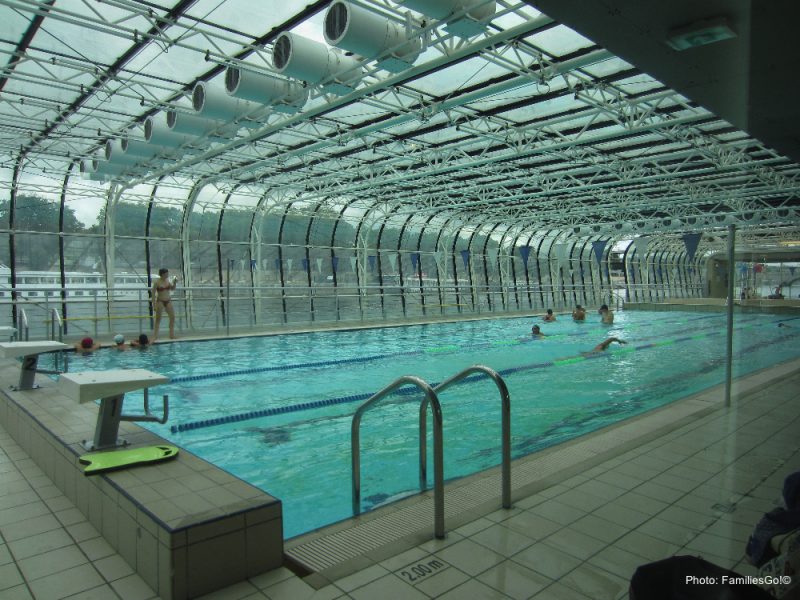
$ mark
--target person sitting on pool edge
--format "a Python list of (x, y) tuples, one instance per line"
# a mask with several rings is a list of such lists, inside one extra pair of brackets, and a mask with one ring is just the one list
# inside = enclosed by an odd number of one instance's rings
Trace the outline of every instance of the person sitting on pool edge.
[(598, 311), (601, 316), (601, 322), (604, 324), (613, 324), (614, 320), (614, 313), (609, 308), (607, 304), (603, 304)]
[(574, 321), (585, 321), (586, 313), (584, 309), (579, 303), (573, 311), (572, 316)]
[(605, 340), (596, 346), (591, 352), (598, 352), (607, 350), (610, 345), (615, 342), (621, 345), (628, 343), (625, 341), (615, 337), (612, 337)]
[(547, 313), (542, 317), (542, 320), (546, 322), (553, 322), (557, 320), (555, 315), (554, 314), (552, 309), (547, 309)]
[(544, 334), (542, 333), (539, 325), (533, 325), (531, 332), (532, 337), (536, 338), (540, 338), (544, 337)]
[(76, 352), (83, 354), (87, 354), (97, 350), (100, 348), (100, 344), (95, 342), (92, 338), (88, 336), (75, 343), (75, 348)]

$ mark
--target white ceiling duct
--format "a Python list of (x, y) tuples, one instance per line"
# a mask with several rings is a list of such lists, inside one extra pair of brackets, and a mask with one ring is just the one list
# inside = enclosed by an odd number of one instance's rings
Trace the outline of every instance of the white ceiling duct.
[(80, 171), (90, 179), (95, 180), (104, 180), (120, 176), (127, 171), (131, 171), (130, 165), (124, 165), (111, 163), (107, 161), (98, 159), (91, 159), (80, 162)]
[(148, 159), (161, 153), (165, 150), (162, 146), (137, 139), (123, 138), (120, 142), (120, 148), (123, 154), (140, 159)]
[(192, 93), (192, 105), (198, 116), (207, 119), (229, 122), (254, 114), (258, 111), (264, 111), (263, 106), (232, 96), (220, 89), (213, 88), (206, 82), (198, 82), (195, 86)]
[(124, 165), (130, 165), (134, 164), (138, 161), (137, 157), (125, 154), (122, 150), (121, 141), (116, 139), (106, 141), (104, 149), (104, 154), (105, 160), (115, 164)]
[(299, 111), (308, 99), (308, 89), (298, 82), (283, 79), (264, 74), (249, 71), (236, 67), (227, 67), (225, 78), (225, 85), (227, 93), (231, 96), (264, 105), (270, 105), (274, 111), (293, 114)]
[(196, 137), (205, 136), (213, 132), (217, 132), (225, 125), (220, 121), (207, 119), (194, 115), (173, 111), (167, 113), (167, 128), (175, 133)]
[[(484, 0), (395, 0), (398, 4), (432, 18), (442, 21), (450, 21), (445, 27), (447, 31), (457, 36), (467, 38), (482, 33), (486, 28), (485, 21), (491, 18), (496, 12), (496, 2), (492, 0), (488, 2)], [(462, 15), (451, 21), (450, 17), (458, 12)]]
[(144, 125), (145, 138), (148, 143), (156, 146), (168, 148), (177, 148), (193, 140), (193, 138), (187, 135), (178, 133), (167, 127), (166, 116), (162, 116), (157, 122), (156, 117), (151, 116), (145, 120)]
[(328, 44), (347, 50), (367, 59), (379, 59), (376, 66), (391, 72), (398, 73), (411, 67), (421, 52), (422, 43), (419, 35), (402, 24), (394, 21), (360, 6), (338, 0), (329, 7), (324, 20), (324, 36)]
[(273, 66), (277, 72), (314, 84), (327, 81), (321, 88), (326, 92), (342, 95), (349, 93), (355, 88), (362, 76), (362, 66), (356, 57), (346, 55), (323, 44), (291, 32), (283, 32), (276, 40), (273, 52)]

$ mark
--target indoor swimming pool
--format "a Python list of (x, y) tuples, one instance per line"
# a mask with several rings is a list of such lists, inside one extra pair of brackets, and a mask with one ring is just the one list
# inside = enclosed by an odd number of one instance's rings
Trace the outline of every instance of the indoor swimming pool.
[[(433, 385), (476, 363), (489, 366), (505, 377), (511, 396), (513, 458), (520, 457), (660, 406), (722, 382), (724, 373), (725, 315), (716, 313), (619, 311), (614, 325), (602, 325), (594, 313), (583, 323), (574, 323), (567, 314), (550, 324), (535, 318), (481, 320), (439, 324), (176, 343), (123, 352), (105, 350), (71, 359), (70, 371), (143, 367), (171, 377), (170, 384), (151, 390), (153, 395), (170, 394), (170, 420), (166, 425), (148, 424), (150, 430), (283, 500), (284, 534), (288, 538), (351, 516), (350, 426), (353, 413), (369, 396), (402, 375), (417, 375)], [(418, 405), (422, 395), (408, 387), (364, 415), (361, 427), (362, 509), (367, 510), (418, 490)], [(494, 383), (484, 377), (449, 389), (440, 395), (444, 428), (445, 479), (462, 477), (500, 464), (500, 400)], [(775, 315), (738, 314), (734, 326), (734, 375), (738, 376), (800, 356), (797, 344), (800, 321)], [(610, 335), (629, 342), (600, 353), (588, 352)], [(535, 339), (529, 334), (532, 323), (540, 324), (546, 337)]]

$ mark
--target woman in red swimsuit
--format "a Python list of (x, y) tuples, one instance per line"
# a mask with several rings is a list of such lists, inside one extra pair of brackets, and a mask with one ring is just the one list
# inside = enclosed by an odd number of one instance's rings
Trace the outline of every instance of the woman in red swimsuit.
[(175, 315), (170, 292), (176, 288), (177, 276), (170, 282), (168, 269), (162, 267), (159, 271), (159, 278), (154, 282), (152, 294), (155, 316), (153, 341), (157, 340), (162, 313), (165, 309), (169, 318), (169, 335), (171, 339), (175, 339), (174, 330)]

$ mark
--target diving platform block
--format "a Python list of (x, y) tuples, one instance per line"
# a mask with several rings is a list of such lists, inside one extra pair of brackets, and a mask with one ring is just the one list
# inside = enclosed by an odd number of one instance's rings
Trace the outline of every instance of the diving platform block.
[(17, 329), (13, 327), (7, 326), (0, 326), (0, 337), (8, 336), (10, 340), (16, 335)]
[[(35, 387), (34, 383), (35, 373), (37, 372), (38, 358), (38, 354), (62, 350), (69, 348), (67, 344), (54, 341), (41, 341), (27, 342), (22, 341), (18, 342), (10, 342), (0, 343), (0, 358), (14, 358), (23, 357), (19, 382), (16, 390), (29, 390)], [(49, 373), (51, 371), (41, 371)]]
[[(113, 370), (62, 374), (59, 379), (59, 386), (63, 394), (81, 404), (100, 399), (100, 404), (93, 442), (84, 439), (83, 446), (89, 451), (106, 449), (126, 445), (125, 441), (118, 438), (119, 425), (121, 421), (145, 421), (165, 423), (168, 417), (168, 398), (165, 394), (163, 401), (163, 417), (158, 417), (149, 412), (147, 388), (169, 382), (168, 377), (143, 369), (121, 369)], [(123, 414), (124, 393), (144, 389), (144, 414)]]

